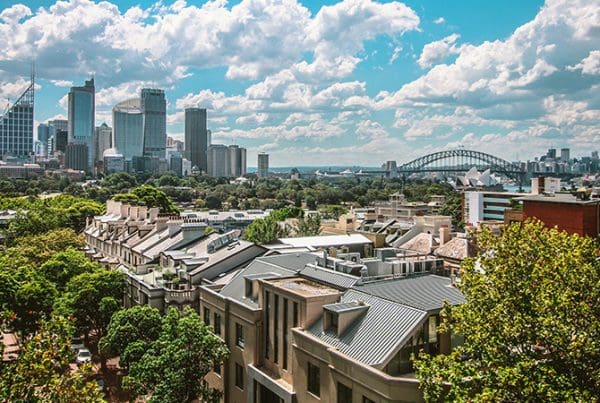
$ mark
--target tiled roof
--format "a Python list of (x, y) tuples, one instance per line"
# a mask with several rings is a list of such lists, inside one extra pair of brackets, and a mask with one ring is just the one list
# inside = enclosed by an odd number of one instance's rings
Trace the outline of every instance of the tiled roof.
[(449, 258), (459, 260), (463, 260), (470, 256), (474, 256), (476, 252), (474, 245), (466, 238), (454, 238), (449, 241), (443, 245), (436, 249), (435, 253), (437, 256)]
[(423, 275), (419, 276), (401, 279), (380, 281), (358, 285), (352, 287), (357, 290), (418, 309), (426, 311), (435, 311), (442, 308), (444, 301), (448, 301), (451, 305), (459, 305), (465, 302), (464, 296), (456, 287), (452, 286), (450, 278), (433, 275)]
[(313, 326), (306, 331), (345, 354), (359, 361), (372, 366), (383, 366), (391, 357), (410, 337), (415, 330), (420, 326), (427, 316), (426, 312), (406, 306), (381, 298), (354, 290), (349, 290), (341, 297), (341, 302), (363, 301), (368, 307), (363, 314), (356, 318), (344, 332), (338, 336), (333, 330), (323, 331), (323, 320), (317, 320)]
[(433, 235), (425, 233), (421, 233), (399, 247), (402, 249), (410, 250), (426, 254), (429, 254), (437, 244), (434, 239)]

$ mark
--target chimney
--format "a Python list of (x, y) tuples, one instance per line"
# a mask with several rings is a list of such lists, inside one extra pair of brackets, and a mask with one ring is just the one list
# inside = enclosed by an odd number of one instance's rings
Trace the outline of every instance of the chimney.
[(450, 231), (447, 225), (446, 226), (445, 224), (440, 226), (439, 232), (440, 242), (440, 246), (444, 245), (445, 244), (451, 239), (450, 235)]
[(167, 228), (167, 223), (169, 219), (169, 217), (164, 216), (162, 217), (158, 217), (155, 222), (156, 228), (157, 231), (160, 232)]
[(176, 219), (174, 220), (170, 220), (167, 222), (168, 232), (168, 236), (171, 237), (181, 229), (183, 222), (180, 220)]

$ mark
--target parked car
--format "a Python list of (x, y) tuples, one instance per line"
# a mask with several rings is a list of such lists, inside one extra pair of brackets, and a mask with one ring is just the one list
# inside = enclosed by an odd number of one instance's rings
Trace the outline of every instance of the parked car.
[(87, 363), (91, 363), (92, 356), (90, 351), (86, 348), (83, 348), (78, 350), (76, 361), (77, 364), (80, 365)]

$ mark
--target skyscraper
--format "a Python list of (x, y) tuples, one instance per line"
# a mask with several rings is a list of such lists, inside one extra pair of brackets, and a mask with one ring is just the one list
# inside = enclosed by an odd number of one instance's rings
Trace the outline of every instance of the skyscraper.
[[(95, 128), (95, 93), (94, 78), (85, 81), (85, 85), (80, 87), (72, 87), (68, 95), (68, 143), (77, 144), (83, 144), (87, 146), (87, 170), (91, 172), (95, 158), (94, 151), (93, 137)], [(77, 153), (81, 153), (81, 148), (77, 148)], [(78, 157), (77, 161), (81, 161)]]
[(32, 76), (31, 82), (27, 88), (21, 95), (16, 102), (9, 106), (4, 115), (0, 116), (0, 158), (9, 155), (24, 159), (29, 158), (33, 150), (34, 110), (34, 81)]
[(47, 124), (42, 123), (37, 126), (37, 139), (40, 144), (40, 149), (38, 155), (45, 156), (47, 155), (48, 141), (51, 136), (50, 132), (53, 127)]
[(201, 171), (208, 172), (207, 155), (208, 142), (207, 139), (207, 114), (206, 109), (198, 108), (186, 108), (185, 113), (185, 157), (190, 160), (193, 166), (197, 166)]
[(143, 127), (143, 116), (140, 99), (136, 98), (119, 103), (113, 109), (113, 139), (112, 144), (119, 154), (122, 154), (126, 161), (132, 161), (133, 157), (139, 157), (143, 155), (144, 140), (143, 137), (144, 132)]
[(570, 158), (570, 149), (568, 148), (562, 148), (561, 151), (561, 161), (564, 162), (569, 162)]
[(246, 174), (246, 149), (242, 148), (237, 145), (231, 145), (228, 147), (229, 159), (229, 171), (227, 176), (236, 177), (236, 178), (242, 176)]
[(164, 91), (159, 89), (154, 89), (144, 88), (141, 92), (141, 108), (143, 115), (143, 155), (152, 157), (165, 158), (165, 154), (167, 138), (166, 131), (166, 103)]
[(94, 139), (94, 144), (96, 160), (95, 163), (103, 160), (103, 154), (105, 150), (112, 148), (112, 128), (105, 123), (100, 126), (95, 128)]
[(546, 155), (547, 158), (555, 160), (556, 158), (556, 149), (554, 148), (549, 148)]
[(263, 178), (268, 177), (269, 163), (269, 154), (263, 153), (259, 153), (258, 156), (258, 167), (257, 174), (259, 178)]
[(207, 155), (208, 157), (208, 168), (207, 172), (209, 176), (214, 177), (226, 177), (230, 176), (229, 168), (230, 166), (229, 158), (230, 156), (229, 149), (227, 146), (219, 144), (212, 144), (208, 149)]

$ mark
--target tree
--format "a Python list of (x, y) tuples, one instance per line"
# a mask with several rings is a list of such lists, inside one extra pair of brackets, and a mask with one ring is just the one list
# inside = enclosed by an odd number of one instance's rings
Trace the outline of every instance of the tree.
[(113, 356), (121, 356), (121, 361), (123, 355), (127, 349), (135, 343), (142, 343), (145, 349), (154, 341), (159, 337), (162, 320), (160, 313), (156, 308), (145, 306), (136, 306), (131, 308), (118, 311), (114, 313), (107, 328), (105, 336), (100, 340), (99, 347), (101, 354), (108, 357)]
[(321, 222), (320, 215), (316, 214), (315, 215), (311, 215), (305, 218), (301, 218), (298, 223), (296, 230), (296, 236), (315, 236), (320, 234)]
[(72, 229), (60, 228), (36, 235), (31, 235), (17, 238), (17, 246), (7, 248), (0, 255), (0, 267), (17, 269), (19, 267), (26, 266), (35, 267), (44, 263), (57, 253), (65, 250), (69, 248), (80, 248), (85, 244), (82, 236), (76, 233)]
[(40, 330), (24, 344), (19, 353), (16, 363), (7, 365), (0, 375), (0, 401), (33, 402), (102, 402), (103, 398), (95, 382), (89, 381), (91, 374), (90, 365), (72, 371), (69, 366), (73, 354), (70, 349), (70, 339), (73, 333), (72, 323), (63, 318), (53, 318), (41, 322)]
[(68, 282), (74, 277), (83, 273), (90, 273), (101, 268), (98, 265), (88, 260), (85, 254), (70, 247), (67, 251), (59, 252), (41, 266), (39, 271), (42, 276), (54, 283), (59, 291), (63, 290)]
[(77, 328), (87, 337), (92, 331), (99, 339), (104, 335), (112, 316), (120, 307), (125, 286), (125, 282), (123, 273), (116, 271), (100, 269), (90, 273), (83, 273), (74, 277), (68, 282), (61, 300), (61, 304), (64, 310), (73, 314)]
[(246, 229), (244, 236), (246, 240), (260, 244), (268, 244), (273, 242), (279, 238), (287, 236), (289, 232), (287, 228), (281, 226), (277, 221), (270, 217), (266, 217), (265, 219), (255, 219)]
[(56, 288), (52, 283), (40, 276), (32, 275), (29, 279), (20, 284), (15, 294), (14, 309), (15, 317), (12, 323), (15, 330), (19, 332), (22, 338), (24, 338), (38, 329), (40, 319), (49, 317), (57, 294)]
[(333, 219), (337, 220), (342, 215), (347, 213), (348, 209), (342, 206), (338, 205), (325, 205), (318, 208), (319, 214), (324, 218), (329, 219)]
[(140, 360), (132, 364), (128, 375), (124, 380), (124, 385), (136, 395), (151, 395), (150, 402), (162, 402), (169, 403), (190, 402), (197, 399), (208, 402), (217, 402), (220, 394), (215, 390), (209, 389), (203, 382), (203, 377), (217, 365), (221, 365), (228, 356), (229, 352), (224, 342), (212, 332), (211, 328), (206, 326), (194, 310), (187, 308), (183, 313), (172, 308), (163, 319), (159, 338), (154, 341)]
[(143, 185), (132, 189), (129, 193), (119, 194), (114, 197), (113, 200), (121, 201), (133, 204), (140, 204), (151, 208), (154, 207), (158, 207), (161, 213), (177, 213), (178, 209), (164, 192), (150, 185)]
[(284, 221), (289, 218), (300, 218), (304, 217), (304, 209), (297, 207), (286, 207), (279, 209), (275, 210), (270, 213), (270, 217), (277, 221)]
[(529, 221), (523, 224), (514, 224), (506, 228), (502, 236), (496, 237), (487, 229), (477, 237), (481, 252), (478, 259), (467, 259), (463, 265), (460, 287), (466, 298), (466, 303), (458, 307), (445, 309), (446, 322), (440, 330), (464, 335), (464, 343), (450, 354), (433, 357), (422, 354), (415, 365), (427, 401), (594, 401), (600, 394), (600, 264), (598, 257), (598, 243), (593, 239), (545, 228), (540, 221)]

